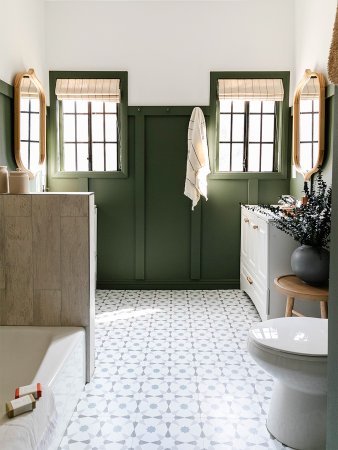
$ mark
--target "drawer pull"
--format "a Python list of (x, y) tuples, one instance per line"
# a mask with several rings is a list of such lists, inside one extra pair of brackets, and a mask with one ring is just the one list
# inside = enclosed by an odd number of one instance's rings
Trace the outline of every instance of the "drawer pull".
[(247, 223), (249, 223), (249, 219), (248, 218), (244, 218), (244, 222)]
[(246, 277), (248, 282), (250, 285), (253, 284), (253, 280), (248, 276)]
[(253, 229), (258, 229), (259, 228), (258, 225), (253, 225)]

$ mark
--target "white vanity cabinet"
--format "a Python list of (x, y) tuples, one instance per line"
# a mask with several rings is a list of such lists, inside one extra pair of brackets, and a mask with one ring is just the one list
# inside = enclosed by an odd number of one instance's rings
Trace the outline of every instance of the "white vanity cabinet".
[(241, 289), (247, 293), (255, 305), (262, 320), (284, 316), (285, 311), (286, 297), (277, 291), (274, 286), (274, 278), (285, 274), (292, 273), (290, 262), (290, 257), (293, 251), (298, 245), (292, 238), (276, 228), (268, 217), (258, 212), (250, 210), (242, 205), (241, 216), (241, 240), (240, 285)]

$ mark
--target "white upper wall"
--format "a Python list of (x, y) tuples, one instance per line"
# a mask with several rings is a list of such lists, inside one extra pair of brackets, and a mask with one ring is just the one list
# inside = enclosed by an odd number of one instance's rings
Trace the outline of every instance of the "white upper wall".
[(37, 76), (45, 88), (47, 84), (48, 76), (45, 55), (44, 11), (44, 0), (1, 0), (0, 53), (0, 78), (9, 84), (13, 84), (15, 74), (26, 70), (30, 68), (34, 68)]
[(327, 72), (327, 65), (337, 4), (337, 0), (295, 0), (295, 75), (294, 79), (296, 84), (300, 81), (306, 68), (323, 73), (328, 81)]
[(293, 70), (294, 57), (293, 53), (294, 13), (293, 0), (274, 0), (169, 2), (127, 1), (122, 2), (61, 1), (46, 2), (46, 30), (47, 66), (49, 70), (128, 70), (129, 105), (209, 105), (210, 71), (245, 70)]
[(48, 92), (48, 70), (127, 70), (129, 74), (129, 105), (207, 105), (209, 101), (209, 71), (214, 70), (291, 70), (291, 94), (306, 68), (323, 72), (327, 76), (327, 62), (337, 0), (298, 0), (262, 0), (206, 1), (200, 0), (180, 1), (85, 1), (1, 0), (2, 16), (0, 31), (0, 79), (12, 84), (16, 73), (32, 67)]

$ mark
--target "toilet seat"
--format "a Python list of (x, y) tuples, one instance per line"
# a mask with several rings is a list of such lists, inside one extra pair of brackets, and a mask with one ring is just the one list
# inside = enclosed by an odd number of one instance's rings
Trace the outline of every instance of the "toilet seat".
[(287, 353), (296, 355), (324, 357), (328, 355), (328, 320), (324, 319), (308, 317), (282, 317), (254, 324), (249, 331), (249, 338), (254, 344), (263, 349), (265, 348), (279, 352)]

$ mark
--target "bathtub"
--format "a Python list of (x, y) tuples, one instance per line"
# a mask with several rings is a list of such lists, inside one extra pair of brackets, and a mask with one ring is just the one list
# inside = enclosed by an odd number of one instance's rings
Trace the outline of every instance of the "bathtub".
[[(25, 326), (0, 326), (0, 436), (1, 450), (56, 450), (85, 384), (85, 329), (78, 327), (47, 327)], [(5, 412), (5, 402), (14, 398), (15, 388), (30, 383), (41, 382), (43, 390), (42, 396), (36, 404), (36, 409), (9, 420)]]

